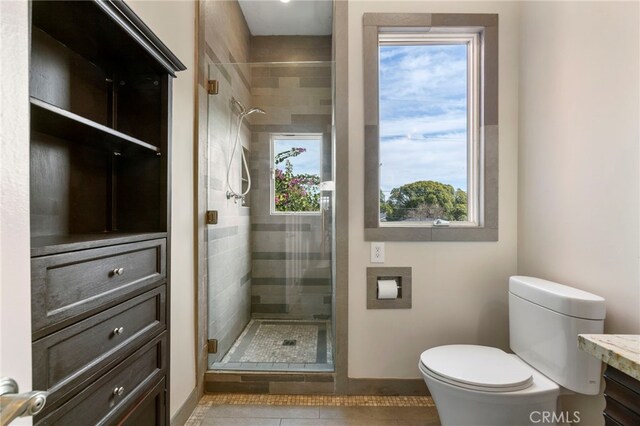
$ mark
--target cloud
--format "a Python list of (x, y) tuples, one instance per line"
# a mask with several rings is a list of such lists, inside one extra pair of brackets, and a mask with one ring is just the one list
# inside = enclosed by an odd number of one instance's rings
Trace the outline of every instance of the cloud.
[(405, 184), (420, 180), (433, 180), (452, 185), (456, 188), (466, 189), (467, 185), (466, 179), (467, 175), (466, 136), (462, 134), (452, 134), (448, 137), (424, 139), (394, 138), (381, 141), (380, 150), (381, 157), (380, 174), (381, 189), (385, 192)]
[(448, 113), (439, 114), (425, 115), (417, 117), (402, 116), (392, 119), (381, 117), (380, 130), (380, 134), (381, 138), (405, 136), (416, 138), (431, 136), (437, 136), (453, 132), (466, 132), (467, 119), (466, 114)]
[(443, 102), (449, 99), (458, 99), (466, 96), (467, 84), (466, 78), (467, 66), (465, 45), (423, 45), (421, 46), (384, 46), (380, 48), (381, 65), (380, 70), (380, 95), (382, 99), (392, 99), (433, 101)]
[(380, 174), (381, 190), (387, 191), (405, 184), (420, 180), (434, 180), (467, 190), (467, 79), (466, 45), (423, 45), (418, 46), (384, 46), (380, 48), (380, 154), (381, 163)]

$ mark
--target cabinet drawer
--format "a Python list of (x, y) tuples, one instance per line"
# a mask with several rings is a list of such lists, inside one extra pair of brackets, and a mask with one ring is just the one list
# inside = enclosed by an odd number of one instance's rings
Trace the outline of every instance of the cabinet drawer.
[(640, 420), (640, 395), (617, 381), (608, 379), (606, 379), (606, 386), (604, 392), (605, 396), (616, 401), (637, 415)]
[(605, 426), (625, 426), (620, 423), (612, 418), (605, 412), (603, 415), (605, 422)]
[(166, 386), (164, 377), (153, 389), (143, 396), (142, 401), (134, 406), (136, 407), (129, 411), (124, 419), (120, 420), (118, 425), (125, 426), (165, 426), (166, 422), (166, 412), (165, 408), (166, 402), (164, 397), (165, 393), (164, 391)]
[(614, 399), (605, 394), (606, 407), (605, 410), (605, 414), (612, 419), (623, 425), (627, 426), (638, 425), (640, 424), (640, 415), (634, 412), (626, 406)]
[[(128, 358), (63, 405), (55, 410), (49, 410), (35, 418), (35, 425), (100, 425), (120, 423), (123, 418), (133, 417), (143, 410), (147, 414), (153, 409), (153, 405), (159, 402), (163, 405), (155, 408), (163, 408), (164, 402), (164, 377), (166, 373), (166, 332), (144, 346)], [(158, 394), (160, 401), (152, 401)]]
[(79, 386), (96, 377), (107, 369), (112, 367), (134, 351), (153, 336), (165, 329), (165, 286), (163, 285), (37, 341), (33, 343), (33, 388), (51, 391), (47, 405), (61, 401)]
[(79, 315), (87, 316), (102, 306), (118, 300), (136, 291), (141, 291), (158, 281), (166, 277), (165, 259), (166, 255), (166, 239), (157, 239), (108, 247), (34, 258), (31, 265), (32, 281), (32, 320), (34, 337), (41, 337), (43, 329), (58, 323), (65, 322)]

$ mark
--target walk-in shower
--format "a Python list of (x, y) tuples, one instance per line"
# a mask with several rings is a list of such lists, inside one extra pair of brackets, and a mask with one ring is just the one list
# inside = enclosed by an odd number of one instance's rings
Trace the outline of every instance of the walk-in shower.
[(244, 119), (248, 116), (255, 113), (265, 114), (264, 110), (260, 108), (254, 107), (247, 110), (241, 102), (232, 97), (231, 102), (233, 106), (239, 109), (235, 134), (235, 138), (229, 159), (227, 165), (227, 171), (226, 182), (227, 190), (226, 195), (227, 199), (233, 198), (236, 203), (239, 199), (244, 201), (244, 197), (248, 194), (251, 189), (251, 175), (244, 150), (240, 150), (241, 159), (243, 172), (246, 176), (246, 188), (243, 192), (242, 188), (236, 192), (232, 187), (230, 181), (230, 176), (234, 157), (240, 141), (240, 128)]
[[(217, 223), (206, 226), (204, 257), (206, 263), (207, 319), (209, 346), (208, 366), (211, 370), (328, 372), (334, 370), (334, 194), (333, 65), (330, 35), (289, 36), (285, 35), (270, 36), (252, 35), (237, 2), (203, 2), (201, 21), (204, 27), (201, 75), (206, 87), (208, 81), (219, 89), (216, 94), (200, 94), (200, 128), (205, 176), (201, 176), (207, 211), (216, 211)], [(247, 2), (247, 7), (255, 6), (260, 2)]]

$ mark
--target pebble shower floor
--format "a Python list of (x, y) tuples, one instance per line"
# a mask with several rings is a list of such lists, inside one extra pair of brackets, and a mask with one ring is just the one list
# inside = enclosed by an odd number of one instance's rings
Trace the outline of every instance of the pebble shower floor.
[(213, 364), (213, 369), (222, 370), (293, 371), (333, 371), (333, 360), (331, 340), (331, 323), (327, 321), (298, 321), (262, 319), (251, 320), (222, 361)]

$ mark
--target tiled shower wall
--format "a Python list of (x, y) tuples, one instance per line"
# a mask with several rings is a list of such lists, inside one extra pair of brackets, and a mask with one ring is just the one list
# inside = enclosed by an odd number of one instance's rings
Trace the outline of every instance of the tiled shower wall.
[(325, 319), (330, 317), (332, 300), (331, 273), (331, 201), (325, 201), (323, 214), (305, 215), (275, 215), (271, 213), (271, 163), (270, 138), (273, 133), (323, 133), (323, 160), (322, 181), (331, 180), (332, 67), (331, 60), (331, 37), (283, 36), (258, 36), (251, 39), (251, 85), (252, 105), (266, 110), (266, 115), (255, 115), (251, 123), (251, 171), (253, 178), (251, 202), (252, 261), (251, 309), (253, 318)]
[[(219, 211), (219, 223), (202, 228), (203, 255), (207, 269), (202, 271), (205, 298), (199, 301), (202, 310), (208, 310), (208, 337), (218, 339), (218, 353), (209, 356), (208, 364), (219, 361), (233, 344), (251, 317), (298, 319), (329, 318), (331, 313), (331, 203), (326, 202), (324, 214), (275, 216), (270, 214), (270, 134), (275, 133), (322, 133), (324, 137), (322, 180), (331, 180), (331, 126), (332, 94), (331, 37), (252, 37), (237, 1), (200, 1), (199, 6), (199, 123), (200, 165), (199, 184), (207, 193), (200, 192), (199, 212), (204, 215), (204, 208)], [(227, 160), (235, 133), (237, 114), (230, 102), (232, 96), (248, 107), (258, 106), (267, 111), (266, 115), (253, 114), (245, 121), (241, 130), (241, 144), (250, 150), (250, 164), (253, 180), (249, 208), (225, 199)], [(240, 159), (237, 155), (231, 168), (231, 182), (235, 190), (240, 187)], [(219, 81), (219, 94), (206, 94), (206, 83), (210, 78)]]
[[(227, 163), (236, 129), (237, 111), (232, 109), (231, 98), (234, 97), (245, 105), (251, 104), (250, 80), (251, 76), (248, 64), (251, 40), (249, 30), (239, 6), (236, 1), (200, 1), (200, 24), (204, 31), (204, 40), (200, 39), (199, 111), (200, 135), (201, 157), (200, 164), (206, 165), (200, 172), (205, 174), (203, 183), (206, 187), (207, 209), (217, 210), (219, 214), (219, 224), (207, 226), (205, 230), (207, 265), (206, 274), (208, 321), (208, 336), (218, 340), (218, 352), (209, 358), (209, 363), (221, 360), (250, 319), (251, 296), (250, 209), (226, 198), (226, 179)], [(237, 192), (240, 187), (241, 161), (237, 152), (231, 168), (231, 184)], [(219, 94), (207, 95), (205, 88), (207, 79), (216, 79), (219, 83)], [(249, 146), (250, 130), (246, 122), (240, 132), (242, 145)]]

